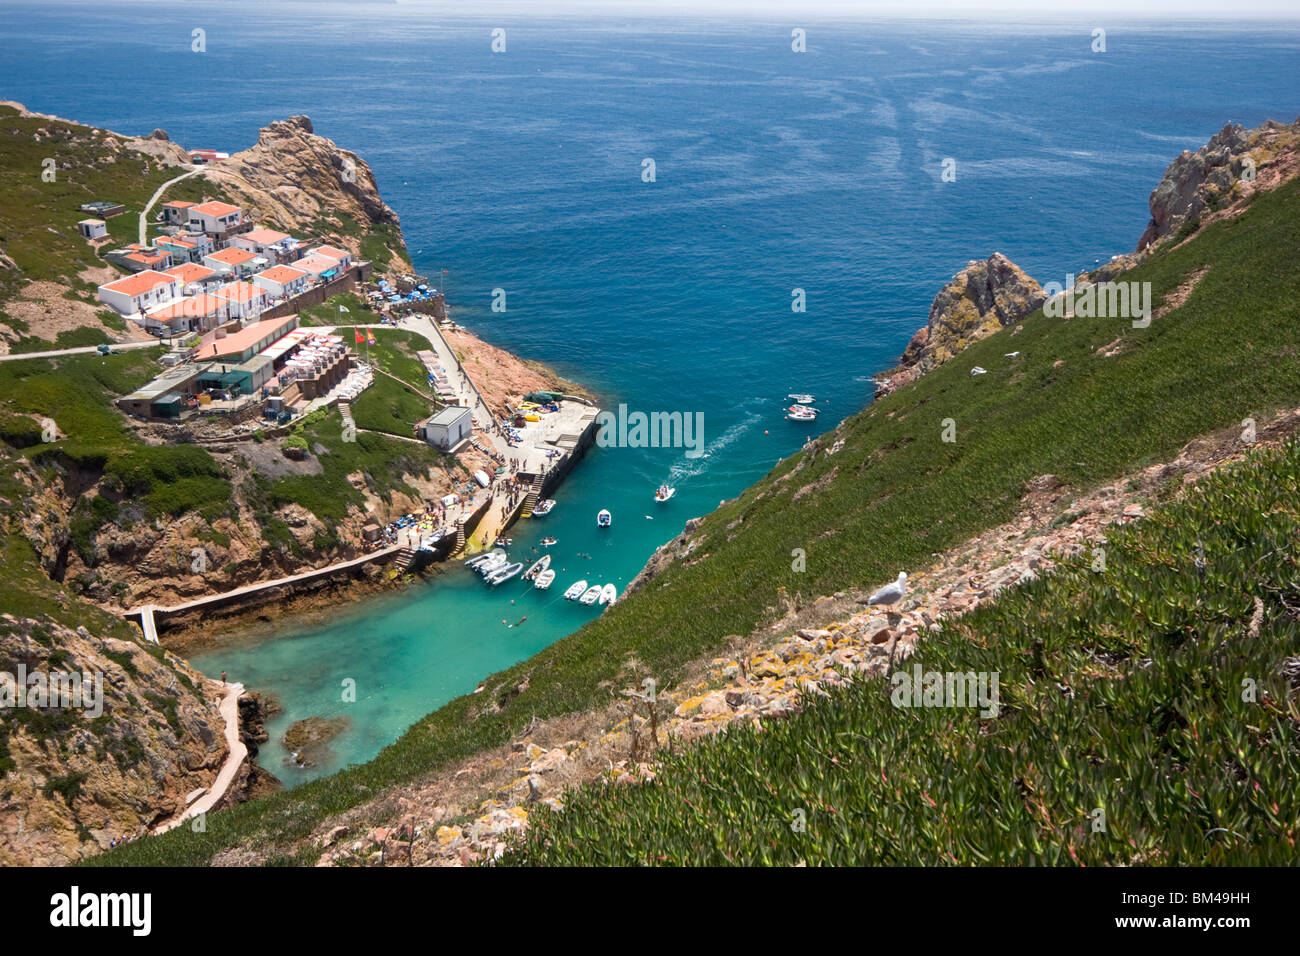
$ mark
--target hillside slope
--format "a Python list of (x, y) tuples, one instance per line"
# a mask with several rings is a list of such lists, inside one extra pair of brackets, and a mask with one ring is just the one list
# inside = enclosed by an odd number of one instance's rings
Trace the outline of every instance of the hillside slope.
[[(367, 765), (222, 815), (204, 835), (176, 834), (130, 847), (102, 861), (203, 863), (214, 858), (316, 860), (325, 828), (367, 800), (434, 780), (442, 769), (521, 739), (536, 721), (601, 710), (649, 677), (661, 688), (676, 688), (699, 661), (716, 657), (744, 636), (782, 625), (829, 595), (862, 593), (1015, 516), (1026, 493), (1042, 475), (1052, 475), (1064, 494), (1075, 494), (1175, 456), (1193, 438), (1252, 419), (1262, 422), (1300, 401), (1300, 358), (1293, 343), (1300, 316), (1300, 277), (1290, 252), (1300, 244), (1300, 182), (1292, 179), (1271, 192), (1256, 192), (1238, 216), (1207, 224), (1182, 242), (1161, 244), (1122, 278), (1150, 284), (1158, 315), (1146, 329), (1121, 319), (1047, 318), (1040, 311), (971, 345), (947, 362), (846, 420), (742, 494), (699, 521), (662, 551), (641, 589), (592, 623), (424, 719)], [(288, 827), (281, 812), (292, 802), (294, 811)]]

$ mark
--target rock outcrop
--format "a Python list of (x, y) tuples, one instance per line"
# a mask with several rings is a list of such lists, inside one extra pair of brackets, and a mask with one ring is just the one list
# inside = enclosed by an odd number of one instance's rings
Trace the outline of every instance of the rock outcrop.
[(1254, 192), (1275, 188), (1279, 183), (1295, 176), (1300, 167), (1300, 119), (1288, 126), (1270, 120), (1252, 131), (1235, 124), (1227, 124), (1200, 149), (1183, 151), (1168, 167), (1149, 200), (1151, 219), (1138, 244), (1138, 252), (1179, 229), (1185, 223), (1216, 213), (1230, 214), (1244, 206)]
[(204, 175), (244, 208), (247, 217), (304, 238), (319, 238), (360, 255), (361, 239), (357, 228), (366, 233), (375, 227), (392, 226), (391, 252), (395, 259), (394, 266), (410, 271), (410, 264), (401, 237), (399, 216), (382, 200), (370, 165), (354, 153), (317, 134), (308, 116), (296, 116), (269, 124), (260, 131), (257, 144), (207, 168)]
[(879, 393), (887, 393), (943, 364), (972, 343), (989, 335), (1005, 326), (1019, 321), (1042, 305), (1046, 296), (1039, 284), (1003, 255), (995, 252), (985, 260), (971, 261), (946, 284), (933, 301), (927, 323), (915, 334), (901, 357), (899, 366), (878, 382)]
[[(71, 628), (45, 620), (0, 615), (0, 695), (0, 761), (5, 785), (0, 790), (0, 865), (65, 864), (107, 849), (112, 841), (142, 836), (153, 824), (185, 808), (187, 795), (210, 785), (227, 754), (224, 721), (212, 703), (221, 690), (174, 655), (127, 639), (94, 635), (84, 627)], [(16, 684), (22, 676), (44, 675), (45, 680), (75, 673), (83, 676), (81, 699), (18, 702)]]

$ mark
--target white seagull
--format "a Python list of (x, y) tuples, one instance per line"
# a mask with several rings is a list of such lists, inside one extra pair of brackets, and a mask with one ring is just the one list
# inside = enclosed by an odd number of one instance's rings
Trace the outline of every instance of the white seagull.
[(891, 605), (900, 601), (905, 597), (907, 590), (906, 586), (907, 576), (906, 572), (900, 572), (896, 581), (883, 587), (872, 594), (866, 603), (870, 605), (882, 604)]

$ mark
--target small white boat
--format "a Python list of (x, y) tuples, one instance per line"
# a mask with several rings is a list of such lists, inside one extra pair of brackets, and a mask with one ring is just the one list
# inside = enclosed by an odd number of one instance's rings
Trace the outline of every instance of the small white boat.
[(601, 586), (597, 585), (593, 585), (584, 592), (579, 599), (580, 604), (589, 606), (595, 604), (600, 597), (602, 590)]
[(550, 555), (546, 554), (530, 566), (523, 576), (523, 580), (532, 580), (542, 572), (548, 569), (551, 559)]
[(580, 580), (571, 586), (565, 592), (564, 597), (569, 600), (576, 600), (583, 595), (587, 588), (587, 580)]
[(615, 604), (617, 598), (617, 589), (615, 585), (611, 583), (607, 583), (602, 589), (599, 598), (599, 604), (602, 606)]
[(815, 400), (813, 395), (801, 393), (791, 393), (786, 397), (795, 403), (802, 405), (811, 405)]
[(515, 562), (497, 570), (488, 576), (487, 581), (492, 586), (497, 586), (514, 577), (520, 573), (524, 567), (523, 562)]
[(554, 570), (548, 569), (539, 573), (533, 583), (534, 588), (545, 591), (549, 589), (556, 575)]
[(612, 522), (612, 515), (608, 510), (602, 509), (597, 516), (597, 526), (603, 528), (607, 528), (611, 526)]
[(554, 499), (545, 499), (537, 503), (534, 507), (532, 513), (535, 516), (542, 516), (548, 514), (554, 507), (556, 503)]
[(464, 566), (478, 569), (480, 565), (497, 556), (504, 559), (505, 555), (504, 550), (498, 549), (497, 549), (478, 555), (469, 559), (464, 562)]
[(558, 542), (554, 537), (548, 536), (541, 539), (540, 544), (544, 547), (549, 547), (554, 545)]
[(796, 404), (791, 406), (787, 411), (786, 418), (793, 421), (814, 421), (817, 416), (817, 410), (812, 408)]
[(480, 470), (476, 470), (473, 475), (474, 479), (479, 483), (482, 488), (488, 488), (490, 484), (490, 479), (484, 471)]
[(508, 558), (504, 552), (493, 552), (489, 559), (475, 566), (475, 570), (485, 577), (504, 566), (508, 563)]
[(656, 491), (655, 496), (656, 502), (661, 503), (665, 502), (672, 498), (675, 493), (675, 488), (663, 483)]

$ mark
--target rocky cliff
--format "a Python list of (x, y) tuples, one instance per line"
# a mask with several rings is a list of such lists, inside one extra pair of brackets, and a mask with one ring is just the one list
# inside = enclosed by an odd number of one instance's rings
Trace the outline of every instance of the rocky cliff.
[[(224, 722), (212, 703), (221, 690), (174, 655), (127, 638), (94, 634), (84, 626), (71, 627), (34, 617), (23, 618), (0, 614), (0, 766), (5, 771), (0, 792), (0, 865), (64, 864), (107, 849), (111, 840), (141, 836), (154, 824), (185, 808), (187, 795), (211, 784), (227, 753)], [(84, 674), (80, 703), (56, 707), (28, 698), (25, 706), (18, 704), (16, 681), (25, 675)], [(97, 704), (94, 690), (96, 675), (102, 682)]]
[(1227, 124), (1204, 145), (1195, 151), (1185, 150), (1170, 164), (1149, 199), (1151, 219), (1138, 244), (1139, 252), (1190, 222), (1198, 224), (1205, 217), (1220, 218), (1240, 210), (1257, 190), (1267, 190), (1294, 176), (1300, 168), (1300, 122), (1300, 118), (1288, 126), (1271, 120), (1251, 131), (1234, 124)]
[[(354, 153), (317, 134), (308, 116), (296, 116), (272, 123), (259, 132), (258, 144), (206, 169), (204, 176), (245, 207), (246, 216), (260, 223), (273, 225), (301, 238), (319, 238), (363, 256), (363, 239), (372, 232), (379, 237), (392, 259), (391, 267), (409, 272), (411, 268), (401, 236), (399, 216), (382, 200), (370, 165)], [(375, 263), (379, 270), (391, 264), (386, 261)], [(367, 246), (371, 256), (378, 246)]]
[(899, 365), (878, 383), (882, 394), (891, 391), (942, 364), (974, 342), (1007, 325), (1017, 322), (1042, 305), (1046, 297), (1039, 284), (1003, 255), (995, 252), (985, 260), (971, 261), (946, 284), (933, 301), (926, 325), (915, 334), (901, 357)]

